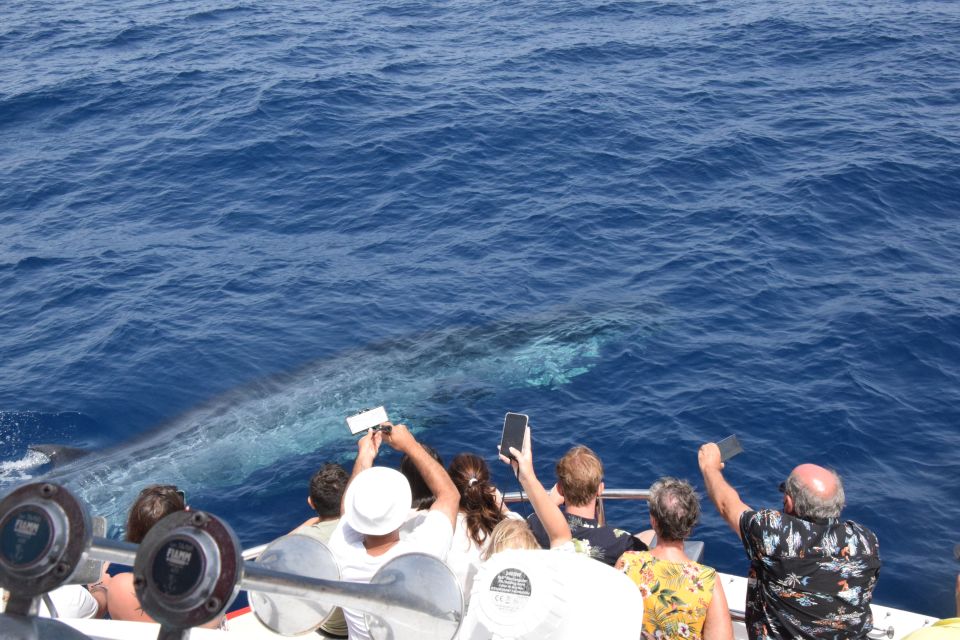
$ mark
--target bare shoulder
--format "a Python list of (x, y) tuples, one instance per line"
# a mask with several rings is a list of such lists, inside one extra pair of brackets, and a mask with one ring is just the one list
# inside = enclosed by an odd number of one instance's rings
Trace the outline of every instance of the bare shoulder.
[(151, 618), (144, 613), (135, 592), (132, 573), (122, 573), (116, 575), (111, 579), (107, 593), (107, 609), (111, 618), (115, 620), (152, 622)]

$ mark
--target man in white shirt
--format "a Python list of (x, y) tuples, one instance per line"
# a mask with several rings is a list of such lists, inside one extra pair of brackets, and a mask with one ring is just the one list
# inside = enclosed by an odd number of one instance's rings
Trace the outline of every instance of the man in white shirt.
[[(405, 426), (385, 423), (378, 431), (371, 430), (358, 442), (358, 453), (350, 483), (344, 496), (341, 521), (331, 536), (329, 546), (340, 568), (342, 580), (368, 583), (379, 568), (398, 555), (414, 552), (426, 553), (442, 559), (450, 547), (460, 496), (446, 472), (415, 439)], [(407, 479), (396, 470), (372, 466), (382, 442), (407, 455), (413, 462), (436, 498), (422, 524), (401, 540), (399, 530), (407, 518), (411, 502), (411, 491)], [(370, 636), (361, 611), (344, 609), (351, 640), (368, 640)]]

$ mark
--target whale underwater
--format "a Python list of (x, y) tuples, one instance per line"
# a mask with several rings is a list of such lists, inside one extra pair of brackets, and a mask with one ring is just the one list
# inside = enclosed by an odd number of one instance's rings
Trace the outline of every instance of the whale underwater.
[(143, 485), (159, 482), (172, 483), (189, 490), (235, 486), (248, 476), (287, 459), (342, 442), (347, 433), (344, 417), (369, 407), (385, 404), (393, 421), (404, 421), (430, 400), (447, 395), (480, 394), (518, 388), (556, 388), (589, 371), (601, 360), (603, 347), (638, 328), (636, 322), (621, 314), (574, 314), (556, 318), (448, 329), (435, 333), (403, 337), (338, 355), (303, 368), (297, 372), (231, 391), (195, 408), (141, 437), (104, 450), (88, 452), (54, 445), (35, 445), (29, 455), (46, 471), (44, 478), (63, 484), (89, 505), (91, 513), (107, 517), (114, 527), (123, 522), (127, 510)]

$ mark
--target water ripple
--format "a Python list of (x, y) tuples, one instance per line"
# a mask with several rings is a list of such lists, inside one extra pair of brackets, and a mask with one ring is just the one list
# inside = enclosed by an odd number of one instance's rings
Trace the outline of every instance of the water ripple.
[[(942, 615), (952, 604), (952, 574), (938, 546), (960, 514), (952, 485), (960, 393), (959, 182), (960, 18), (946, 3), (773, 5), (756, 1), (462, 2), (438, 5), (417, 0), (312, 6), (285, 0), (268, 4), (206, 0), (70, 0), (57, 4), (7, 2), (0, 34), (6, 67), (0, 78), (0, 311), (0, 475), (30, 473), (25, 445), (38, 438), (108, 449), (238, 390), (256, 390), (311, 362), (332, 362), (360, 376), (390, 340), (407, 361), (430, 362), (423, 378), (472, 352), (467, 340), (437, 340), (455, 327), (482, 328), (596, 308), (629, 310), (634, 327), (598, 351), (594, 368), (568, 377), (548, 368), (537, 377), (551, 384), (518, 390), (491, 374), (478, 383), (465, 373), (443, 380), (414, 409), (421, 432), (448, 455), (495, 439), (506, 407), (534, 415), (543, 474), (567, 445), (582, 440), (604, 453), (610, 482), (644, 486), (663, 472), (698, 479), (694, 453), (699, 442), (737, 431), (749, 450), (729, 473), (750, 504), (776, 504), (776, 483), (802, 458), (838, 467), (847, 479), (851, 514), (877, 529), (887, 551), (877, 601)], [(321, 458), (349, 459), (353, 443), (322, 431), (323, 446), (284, 440), (289, 463), (261, 470), (248, 455), (249, 473), (228, 486), (189, 488), (199, 501), (217, 502), (248, 542), (259, 542), (303, 520), (301, 482)], [(742, 553), (710, 509), (701, 529), (719, 568), (742, 574)], [(288, 424), (314, 400), (275, 396)], [(390, 376), (376, 381), (377, 402), (390, 403)], [(618, 514), (641, 527), (645, 516), (625, 508)]]

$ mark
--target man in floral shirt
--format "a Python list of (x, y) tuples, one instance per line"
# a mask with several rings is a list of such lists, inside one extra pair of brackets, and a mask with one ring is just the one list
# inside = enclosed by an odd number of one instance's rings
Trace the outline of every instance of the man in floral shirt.
[[(609, 526), (601, 525), (597, 517), (597, 502), (603, 490), (603, 466), (598, 456), (586, 446), (579, 445), (570, 449), (556, 464), (557, 483), (556, 490), (563, 501), (564, 514), (572, 532), (574, 549), (613, 566), (625, 551), (647, 551), (647, 545), (628, 531)], [(550, 548), (549, 538), (536, 514), (532, 514), (527, 520), (539, 544), (546, 549)]]
[(699, 452), (699, 463), (708, 494), (724, 519), (740, 536), (751, 563), (746, 604), (746, 623), (750, 639), (783, 638), (830, 639), (865, 638), (872, 627), (870, 604), (880, 567), (879, 548), (876, 536), (868, 529), (854, 522), (838, 520), (844, 504), (843, 486), (837, 473), (813, 464), (804, 464), (795, 468), (780, 489), (784, 494), (782, 511), (767, 509), (755, 511), (742, 502), (737, 492), (723, 477), (719, 448), (713, 442), (702, 446)]

